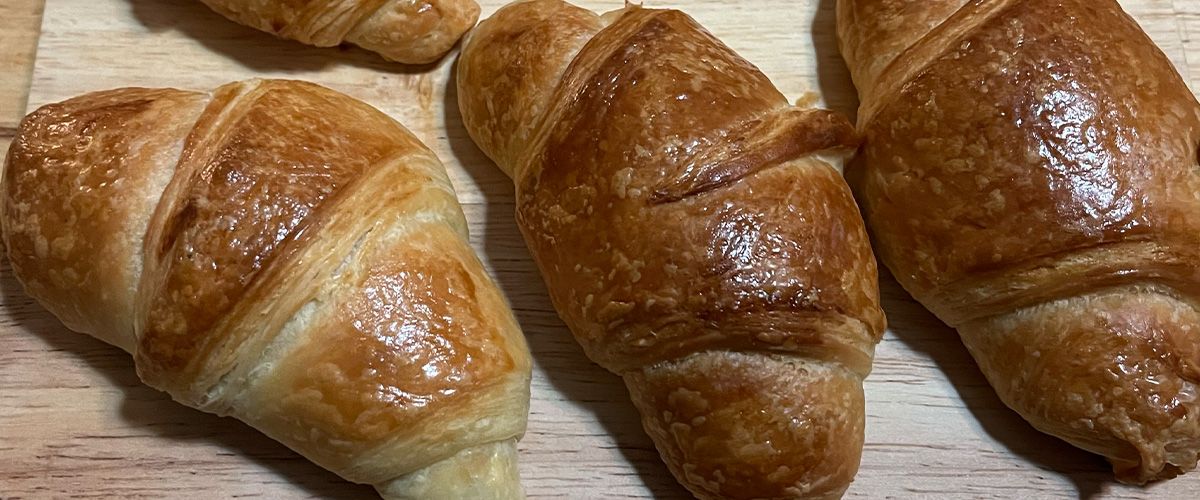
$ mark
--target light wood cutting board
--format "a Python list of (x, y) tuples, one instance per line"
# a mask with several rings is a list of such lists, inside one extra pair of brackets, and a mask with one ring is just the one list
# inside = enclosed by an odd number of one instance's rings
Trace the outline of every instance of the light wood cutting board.
[[(620, 380), (587, 361), (553, 310), (514, 223), (511, 183), (472, 144), (462, 127), (449, 80), (454, 58), (423, 68), (399, 67), (358, 49), (318, 49), (280, 40), (227, 21), (193, 0), (49, 0), (46, 10), (28, 108), (98, 89), (132, 86), (208, 89), (228, 81), (256, 77), (284, 77), (315, 81), (365, 100), (405, 123), (445, 160), (471, 223), (472, 241), (511, 302), (528, 337), (536, 361), (529, 432), (521, 444), (521, 473), (530, 498), (687, 497), (667, 472), (640, 426)], [(67, 330), (24, 295), (6, 268), (0, 287), (0, 498), (89, 496), (223, 498), (233, 496), (363, 498), (374, 491), (342, 481), (240, 423), (186, 409), (139, 383), (124, 352)], [(868, 425), (862, 467), (848, 497), (1149, 498), (1200, 498), (1200, 472), (1142, 489), (1115, 484), (1104, 461), (1035, 431), (997, 400), (953, 332), (936, 320), (885, 276), (882, 287), (890, 328), (878, 350), (874, 371), (867, 383)], [(851, 114), (857, 102), (833, 38), (833, 0), (662, 0), (648, 6), (682, 7), (769, 75), (791, 99), (811, 90), (822, 92), (830, 106)], [(1200, 0), (1122, 2), (1173, 60), (1185, 78), (1197, 89), (1187, 54), (1200, 44)], [(577, 2), (600, 11), (620, 8), (620, 0)], [(485, 17), (504, 2), (483, 1)]]

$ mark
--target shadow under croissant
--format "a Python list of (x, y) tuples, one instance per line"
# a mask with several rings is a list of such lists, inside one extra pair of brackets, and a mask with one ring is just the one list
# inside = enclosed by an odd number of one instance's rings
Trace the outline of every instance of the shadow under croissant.
[(842, 59), (838, 46), (836, 30), (836, 0), (820, 0), (814, 15), (810, 31), (816, 59), (817, 84), (821, 94), (827, 98), (831, 96), (844, 96), (843, 100), (827, 102), (829, 108), (846, 116), (852, 123), (856, 121), (857, 109), (859, 104), (849, 72)]
[[(249, 459), (314, 497), (337, 499), (368, 498), (376, 496), (372, 487), (348, 482), (310, 462), (291, 450), (235, 419), (219, 417), (183, 406), (171, 400), (169, 396), (142, 384), (136, 374), (132, 358), (125, 352), (89, 336), (68, 330), (52, 315), (29, 298), (13, 276), (5, 256), (0, 269), (0, 295), (9, 314), (16, 322), (15, 335), (35, 335), (42, 339), (50, 349), (68, 352), (123, 392), (119, 416), (131, 427), (152, 435), (165, 447), (173, 442), (203, 441), (212, 443), (230, 451), (216, 455), (235, 454)], [(68, 405), (55, 410), (65, 414), (73, 410)], [(131, 468), (139, 457), (128, 457)], [(176, 467), (186, 470), (188, 464), (181, 462)]]
[[(658, 499), (683, 499), (692, 497), (671, 475), (641, 425), (640, 416), (630, 400), (622, 380), (589, 360), (554, 310), (540, 274), (521, 238), (501, 238), (496, 235), (519, 235), (515, 220), (515, 195), (511, 180), (478, 149), (464, 127), (458, 105), (456, 88), (457, 64), (451, 71), (443, 106), (447, 137), (453, 154), (479, 185), (495, 189), (485, 189), (487, 234), (481, 256), (495, 272), (494, 277), (510, 302), (527, 339), (534, 361), (547, 375), (548, 382), (574, 404), (591, 412), (615, 442), (618, 449), (636, 471), (646, 488)], [(536, 434), (540, 431), (532, 422), (527, 434)], [(540, 388), (534, 385), (535, 403), (531, 409), (536, 415), (536, 396)]]
[(214, 53), (220, 54), (256, 72), (272, 73), (298, 71), (312, 71), (339, 66), (355, 66), (393, 74), (424, 74), (438, 66), (439, 62), (422, 65), (407, 65), (389, 61), (372, 52), (347, 44), (336, 47), (314, 47), (295, 41), (283, 39), (227, 19), (196, 0), (129, 0), (131, 10), (138, 22), (154, 33), (170, 30), (179, 31)]
[(1116, 486), (1111, 467), (1103, 458), (1075, 447), (1057, 438), (1039, 432), (1001, 401), (958, 338), (957, 332), (947, 326), (923, 308), (912, 306), (915, 302), (880, 264), (882, 303), (889, 320), (889, 328), (896, 337), (914, 351), (928, 356), (947, 377), (962, 401), (989, 436), (1004, 446), (1008, 451), (1044, 471), (1059, 474), (1072, 482), (1080, 499), (1092, 498), (1104, 492), (1106, 486)]

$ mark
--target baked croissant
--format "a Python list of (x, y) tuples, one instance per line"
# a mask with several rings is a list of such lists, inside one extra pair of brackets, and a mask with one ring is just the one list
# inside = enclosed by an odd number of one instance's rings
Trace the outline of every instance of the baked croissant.
[(841, 0), (837, 15), (842, 48), (862, 100), (858, 123), (866, 143), (851, 171), (881, 258), (910, 293), (957, 331), (1002, 400), (1037, 428), (1109, 459), (1121, 481), (1141, 483), (1195, 467), (1200, 449), (1200, 171), (1196, 158), (1200, 135), (1200, 105), (1166, 57), (1114, 0)]
[(0, 221), (14, 271), (28, 293), (74, 330), (90, 334), (133, 354), (141, 380), (193, 408), (238, 418), (350, 481), (372, 484), (387, 498), (519, 498), (515, 443), (526, 427), (531, 359), (509, 307), (468, 245), (465, 221), (445, 171), (436, 156), (400, 124), (367, 105), (317, 85), (288, 81), (250, 81), (225, 85), (210, 93), (130, 88), (90, 94), (39, 109), (24, 119), (8, 156)]
[(878, 304), (877, 272), (864, 227), (850, 191), (836, 168), (858, 141), (847, 119), (830, 111), (792, 107), (764, 75), (680, 11), (631, 7), (601, 16), (557, 0), (537, 0), (505, 6), (468, 36), (458, 67), (458, 100), (469, 135), (516, 183), (518, 224), (546, 281), (554, 306), (592, 360), (623, 377), (649, 433), (673, 474), (699, 498), (839, 497), (857, 472), (863, 442), (863, 384), (885, 321)]
[(345, 43), (350, 43), (379, 54), (389, 60), (410, 64), (432, 63), (449, 51), (465, 32), (474, 26), (481, 10), (475, 0), (319, 0), (302, 2), (279, 0), (200, 0), (212, 9), (234, 21), (281, 37), (320, 47), (330, 47)]

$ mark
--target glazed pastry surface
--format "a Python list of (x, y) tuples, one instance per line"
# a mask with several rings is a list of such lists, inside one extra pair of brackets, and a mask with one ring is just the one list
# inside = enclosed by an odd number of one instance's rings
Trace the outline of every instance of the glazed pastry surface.
[(838, 166), (859, 142), (848, 120), (827, 110), (792, 106), (762, 73), (680, 11), (629, 8), (601, 15), (555, 0), (538, 0), (505, 6), (468, 36), (458, 68), (459, 102), (467, 129), (482, 150), (513, 178), (517, 193), (517, 222), (548, 286), (555, 307), (591, 359), (624, 378), (648, 432), (675, 476), (699, 498), (837, 498), (843, 493), (857, 471), (863, 443), (863, 383), (885, 323), (878, 299), (877, 273), (863, 223)]
[(1200, 106), (1168, 59), (1114, 0), (990, 1), (840, 0), (837, 9), (842, 48), (862, 100), (858, 124), (866, 142), (848, 174), (860, 196), (879, 256), (908, 291), (958, 332), (1001, 398), (1037, 428), (1110, 459), (1119, 480), (1142, 483), (1193, 468), (1200, 453), (1200, 309), (1200, 167), (1196, 162), (1200, 135)]
[(240, 419), (350, 481), (374, 485), (389, 498), (520, 498), (515, 462), (516, 442), (526, 427), (531, 359), (511, 311), (468, 244), (465, 220), (440, 160), (406, 129), (382, 113), (354, 99), (310, 83), (270, 80), (232, 83), (210, 92), (129, 88), (93, 93), (41, 108), (24, 119), (7, 159), (1, 222), (14, 272), (29, 294), (74, 330), (95, 336), (133, 354), (141, 380), (193, 408)]

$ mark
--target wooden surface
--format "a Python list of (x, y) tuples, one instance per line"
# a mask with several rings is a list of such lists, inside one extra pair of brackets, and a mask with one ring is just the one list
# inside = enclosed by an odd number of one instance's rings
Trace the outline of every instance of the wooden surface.
[[(123, 86), (209, 88), (230, 80), (262, 76), (300, 78), (319, 82), (363, 99), (403, 121), (445, 160), (471, 223), (472, 240), (516, 310), (536, 360), (529, 431), (521, 445), (523, 482), (531, 498), (684, 497), (642, 432), (620, 380), (588, 362), (554, 313), (514, 224), (512, 190), (508, 180), (480, 154), (463, 131), (449, 80), (453, 58), (427, 68), (409, 68), (387, 63), (358, 49), (317, 49), (279, 40), (226, 21), (193, 0), (52, 0), (46, 8), (28, 109), (91, 90)], [(24, 295), (5, 268), (0, 291), (0, 497), (133, 496), (217, 498), (233, 496), (359, 498), (373, 494), (370, 489), (346, 483), (240, 423), (192, 411), (141, 385), (125, 353), (67, 330)], [(1142, 489), (1117, 485), (1104, 461), (1033, 430), (996, 398), (956, 337), (885, 276), (882, 288), (890, 325), (867, 384), (868, 428), (862, 467), (849, 497), (1148, 498), (1200, 498), (1200, 472)], [(856, 102), (833, 41), (832, 0), (677, 0), (649, 2), (652, 6), (681, 6), (766, 72), (793, 99), (808, 90), (821, 90), (833, 107), (851, 112)], [(1123, 2), (1197, 89), (1187, 54), (1200, 48), (1200, 0)], [(0, 66), (10, 68), (10, 8), (31, 17), (37, 0), (3, 0), (0, 14)], [(0, 77), (0, 113), (16, 102), (11, 73)], [(579, 2), (604, 11), (621, 6), (620, 0)], [(11, 116), (0, 114), (0, 133), (14, 124)], [(501, 2), (485, 1), (485, 16)]]
[(0, 158), (3, 158), (20, 119), (24, 114), (42, 14), (43, 0), (4, 0), (0, 5), (0, 69), (4, 69), (0, 74)]

